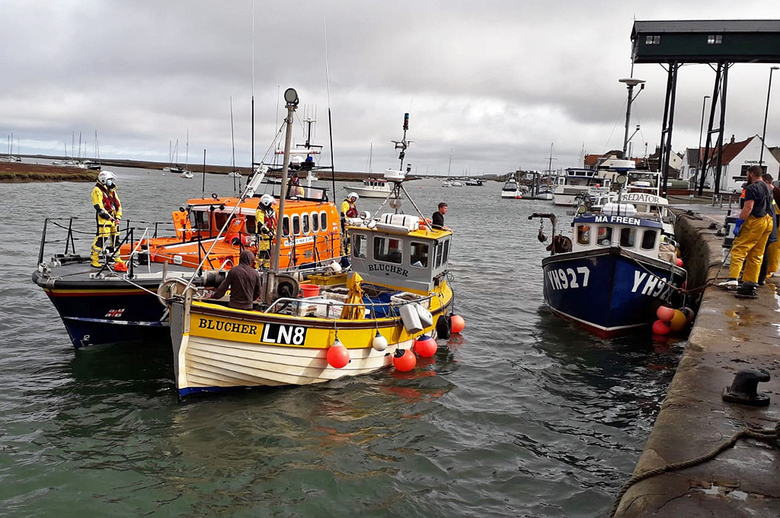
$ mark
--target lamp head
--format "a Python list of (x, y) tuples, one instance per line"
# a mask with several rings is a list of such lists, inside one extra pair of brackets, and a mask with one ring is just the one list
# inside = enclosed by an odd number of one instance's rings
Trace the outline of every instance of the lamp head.
[(625, 84), (629, 87), (633, 87), (642, 84), (640, 85), (644, 86), (645, 80), (636, 78), (622, 78), (618, 81)]
[(287, 104), (290, 104), (294, 106), (298, 106), (299, 100), (298, 95), (295, 89), (289, 87), (284, 94), (284, 98)]

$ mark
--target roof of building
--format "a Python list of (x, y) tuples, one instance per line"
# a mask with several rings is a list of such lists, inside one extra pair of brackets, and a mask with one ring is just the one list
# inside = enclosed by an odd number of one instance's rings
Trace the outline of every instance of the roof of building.
[(780, 32), (780, 20), (655, 20), (649, 21), (635, 21), (632, 30), (632, 39), (639, 33), (682, 33), (686, 32), (695, 33), (722, 33), (733, 32), (744, 33), (767, 32)]

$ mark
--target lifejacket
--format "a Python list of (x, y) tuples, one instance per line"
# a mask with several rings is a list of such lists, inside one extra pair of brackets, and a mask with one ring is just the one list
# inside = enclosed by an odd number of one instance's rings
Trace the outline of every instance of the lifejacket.
[(276, 216), (274, 211), (267, 212), (259, 208), (256, 212), (256, 233), (259, 234), (261, 233), (269, 235), (275, 232), (277, 224)]
[(351, 218), (357, 218), (359, 215), (358, 211), (355, 204), (351, 202), (348, 201), (349, 205), (349, 209), (345, 212), (346, 217)]
[(177, 210), (172, 212), (172, 217), (176, 234), (179, 239), (188, 239), (191, 235), (191, 223), (187, 213)]
[(224, 241), (229, 244), (237, 244), (242, 243), (246, 245), (248, 241), (244, 229), (246, 220), (244, 216), (236, 216), (230, 223), (225, 235)]

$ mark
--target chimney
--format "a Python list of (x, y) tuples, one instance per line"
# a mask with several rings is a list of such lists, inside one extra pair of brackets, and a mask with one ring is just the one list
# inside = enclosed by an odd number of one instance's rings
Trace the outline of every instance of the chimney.
[(734, 144), (735, 142), (735, 136), (736, 135), (732, 134), (730, 142), (730, 144)]

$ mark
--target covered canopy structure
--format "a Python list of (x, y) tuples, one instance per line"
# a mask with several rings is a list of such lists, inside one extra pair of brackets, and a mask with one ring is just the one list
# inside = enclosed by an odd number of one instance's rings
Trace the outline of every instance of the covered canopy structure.
[[(661, 137), (659, 165), (663, 174), (662, 194), (666, 195), (668, 171), (671, 150), (678, 69), (684, 64), (710, 64), (716, 72), (709, 118), (704, 157), (716, 157), (714, 188), (717, 195), (720, 191), (721, 162), (729, 68), (737, 63), (780, 63), (780, 20), (688, 20), (684, 21), (635, 21), (631, 34), (633, 64), (660, 63), (668, 72), (668, 76)], [(702, 194), (707, 167), (705, 163), (698, 178), (698, 194)], [(720, 106), (719, 122), (717, 127), (713, 129), (716, 112), (716, 104)], [(710, 153), (711, 144), (717, 147), (717, 153)], [(717, 139), (713, 144), (713, 134)]]

